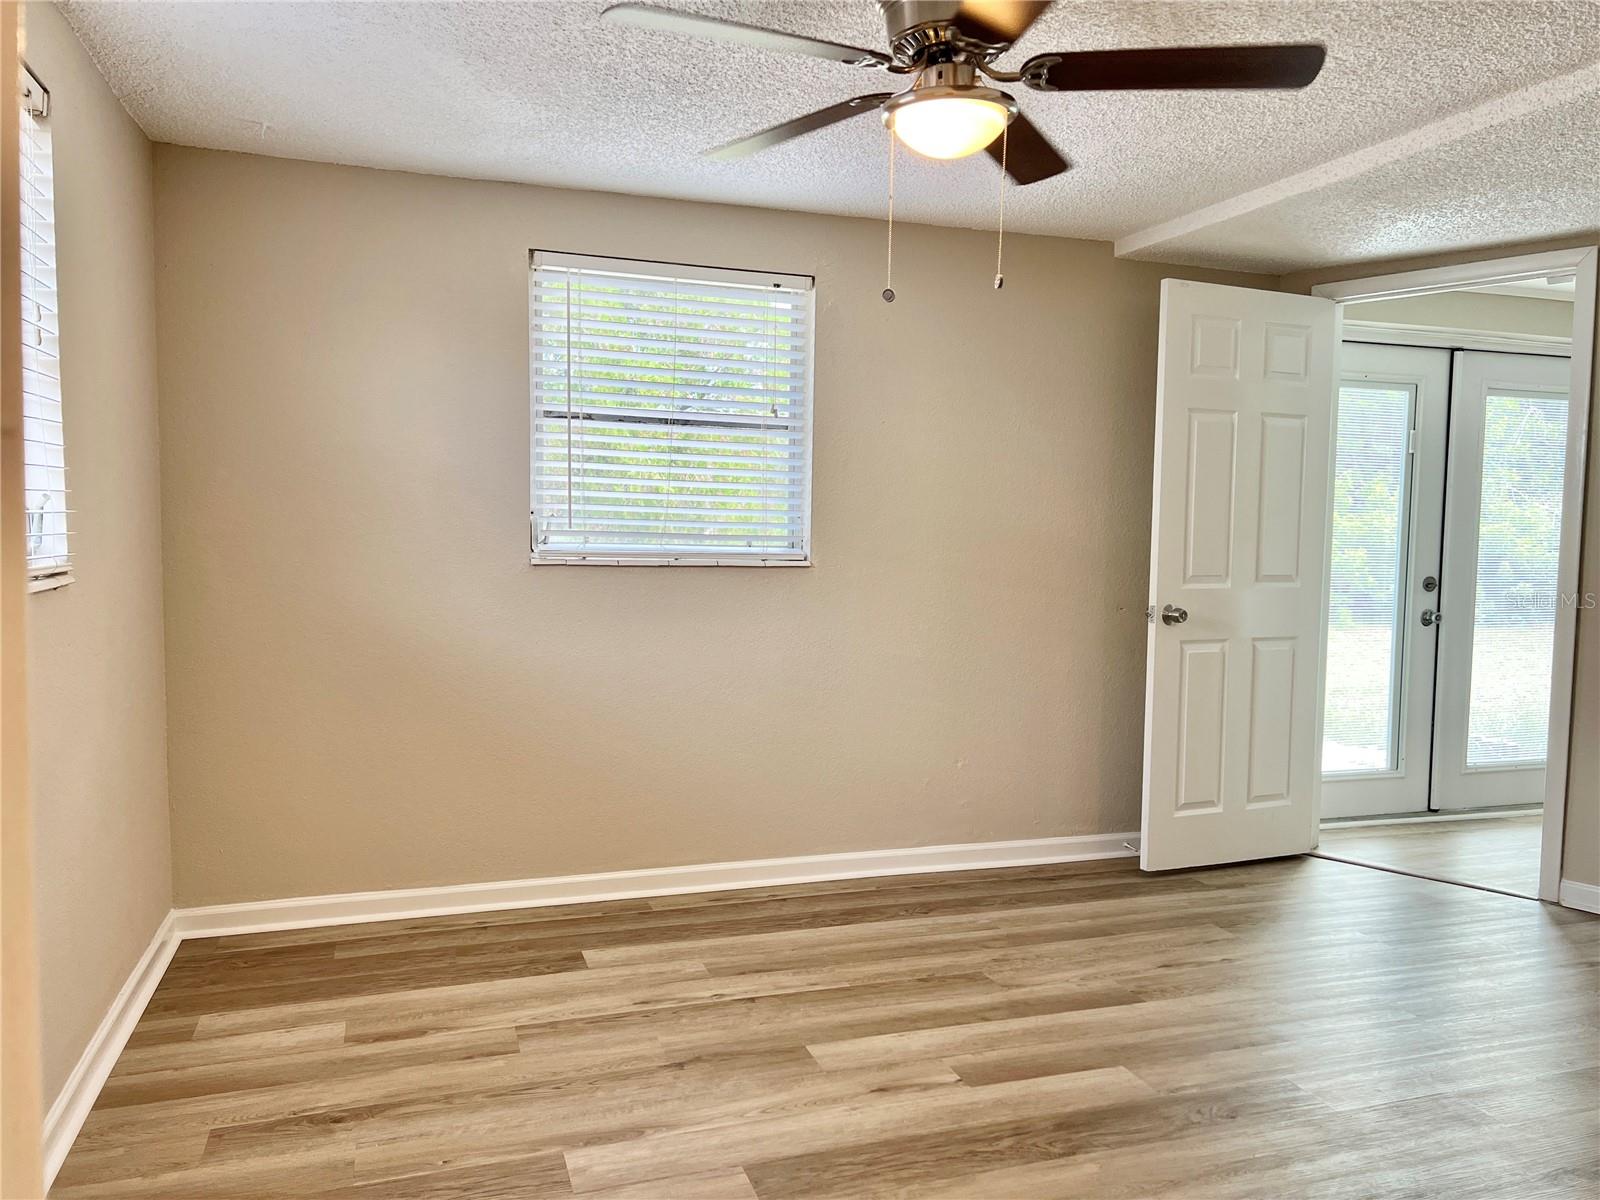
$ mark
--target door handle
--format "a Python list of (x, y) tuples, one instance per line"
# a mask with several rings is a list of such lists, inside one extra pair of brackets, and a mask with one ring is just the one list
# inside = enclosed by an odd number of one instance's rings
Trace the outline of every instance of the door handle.
[(1184, 623), (1189, 617), (1185, 608), (1169, 604), (1161, 610), (1161, 619), (1166, 625), (1171, 626)]
[(1442, 621), (1442, 611), (1436, 611), (1432, 609), (1424, 609), (1420, 616), (1420, 623), (1425, 627), (1430, 627), (1439, 625)]

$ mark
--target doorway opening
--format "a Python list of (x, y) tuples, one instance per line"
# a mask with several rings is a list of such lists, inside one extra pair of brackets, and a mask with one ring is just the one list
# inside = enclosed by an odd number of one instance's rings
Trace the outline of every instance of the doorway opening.
[(1544, 893), (1541, 859), (1551, 824), (1547, 796), (1563, 801), (1570, 690), (1572, 584), (1564, 581), (1564, 550), (1576, 537), (1587, 399), (1573, 415), (1574, 333), (1580, 308), (1579, 268), (1569, 262), (1514, 279), (1472, 280), (1415, 293), (1350, 299), (1343, 304), (1339, 351), (1321, 750), (1322, 792), (1320, 854), (1536, 899)]

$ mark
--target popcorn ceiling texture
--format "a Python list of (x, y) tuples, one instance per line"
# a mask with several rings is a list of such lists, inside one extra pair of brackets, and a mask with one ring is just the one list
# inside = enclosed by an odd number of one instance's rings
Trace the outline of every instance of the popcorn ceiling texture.
[[(155, 141), (384, 168), (858, 216), (883, 214), (887, 134), (869, 115), (740, 163), (703, 161), (702, 149), (852, 95), (905, 85), (903, 78), (824, 61), (611, 27), (598, 20), (604, 3), (74, 3), (62, 8), (133, 117)], [(1331, 59), (1321, 79), (1304, 93), (1042, 94), (1016, 88), (1024, 109), (1077, 164), (1067, 176), (1010, 194), (1006, 221), (1014, 230), (1112, 240), (1225, 199), (1511, 91), (1600, 60), (1600, 4), (1527, 2), (1077, 3), (1063, 0), (1037, 24), (1008, 62), (1051, 49), (1311, 39), (1327, 43)], [(1564, 233), (1585, 227), (1561, 204), (1541, 204), (1530, 225), (1526, 197), (1543, 197), (1569, 164), (1545, 162), (1545, 136), (1535, 127), (1486, 163), (1471, 145), (1451, 146), (1441, 161), (1389, 169), (1406, 198), (1403, 222), (1372, 221), (1371, 205), (1362, 205), (1360, 237), (1312, 219), (1272, 261), (1281, 267)], [(984, 228), (995, 222), (997, 174), (986, 158), (939, 164), (902, 156), (896, 216), (923, 223)], [(880, 15), (871, 0), (767, 3), (660, 0), (677, 7), (875, 47), (885, 44)], [(1238, 261), (1238, 229), (1164, 245), (1159, 257), (1222, 263)], [(1564, 127), (1594, 163), (1600, 140), (1593, 122)]]

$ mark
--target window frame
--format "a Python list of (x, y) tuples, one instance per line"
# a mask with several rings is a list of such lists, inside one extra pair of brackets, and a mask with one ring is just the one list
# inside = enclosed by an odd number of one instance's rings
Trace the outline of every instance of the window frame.
[[(528, 344), (530, 447), (530, 487), (529, 562), (535, 566), (795, 568), (813, 566), (812, 507), (814, 448), (816, 317), (816, 279), (813, 275), (593, 254), (534, 248), (529, 250), (528, 291)], [(779, 556), (749, 555), (720, 556), (708, 549), (705, 554), (613, 553), (591, 555), (540, 552), (538, 518), (533, 499), (538, 468), (536, 435), (539, 407), (535, 370), (538, 348), (533, 316), (539, 267), (553, 266), (670, 278), (688, 278), (697, 282), (780, 287), (804, 293), (806, 306), (805, 373), (802, 414), (803, 434), (800, 443), (804, 462), (799, 552)]]
[[(21, 140), (21, 123), (25, 117), (42, 126), (51, 143), (50, 198), (53, 213), (56, 200), (56, 179), (53, 162), (55, 150), (53, 130), (46, 123), (51, 114), (51, 93), (26, 61), (19, 60), (19, 107), (14, 118), (19, 122), (19, 147)], [(75, 563), (72, 558), (71, 533), (69, 529), (64, 532), (65, 552), (57, 557), (60, 561), (37, 565), (27, 563), (27, 590), (30, 594), (58, 589), (75, 581)], [(51, 237), (52, 267), (57, 272), (56, 311), (58, 323), (60, 302), (58, 238)], [(70, 488), (63, 486), (64, 515), (71, 517)], [(62, 469), (65, 473), (65, 440), (64, 429), (61, 441)], [(59, 330), (56, 363), (60, 371)], [(19, 331), (18, 353), (25, 348)], [(64, 391), (58, 374), (57, 380), (58, 390)], [(27, 456), (24, 452), (24, 474), (27, 469)], [(61, 411), (64, 418), (65, 406), (63, 402)]]

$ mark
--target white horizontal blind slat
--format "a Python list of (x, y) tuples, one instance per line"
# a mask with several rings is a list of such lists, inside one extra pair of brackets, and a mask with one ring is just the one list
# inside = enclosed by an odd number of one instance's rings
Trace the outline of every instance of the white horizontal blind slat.
[(21, 250), (23, 448), (28, 570), (33, 578), (62, 573), (70, 568), (68, 519), (70, 514), (63, 430), (58, 335), (52, 145), (48, 123), (23, 107), (20, 112)]
[(808, 552), (811, 291), (800, 278), (535, 252), (530, 281), (530, 341), (533, 418), (532, 513), (535, 561), (626, 560), (630, 555), (657, 561), (804, 560)]

